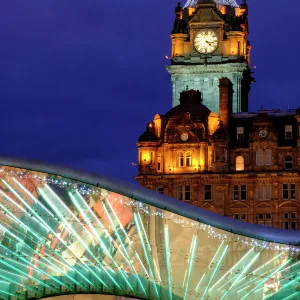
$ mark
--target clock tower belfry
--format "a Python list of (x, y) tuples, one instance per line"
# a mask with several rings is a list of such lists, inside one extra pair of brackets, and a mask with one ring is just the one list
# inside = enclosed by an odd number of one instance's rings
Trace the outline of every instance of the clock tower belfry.
[(235, 1), (225, 1), (233, 5), (221, 5), (222, 1), (218, 0), (219, 5), (212, 0), (189, 0), (184, 8), (179, 3), (175, 10), (176, 17), (171, 36), (172, 46), (171, 66), (167, 66), (167, 70), (171, 76), (173, 92), (173, 106), (178, 105), (181, 91), (188, 89), (192, 89), (201, 91), (203, 99), (203, 104), (209, 108), (210, 110), (219, 114), (219, 79), (226, 77), (232, 82), (233, 90), (232, 107), (229, 107), (229, 111), (234, 113), (248, 111), (248, 94), (250, 89), (250, 85), (253, 80), (250, 70), (250, 54), (251, 48), (248, 39), (248, 7), (245, 0), (241, 6), (236, 5)]

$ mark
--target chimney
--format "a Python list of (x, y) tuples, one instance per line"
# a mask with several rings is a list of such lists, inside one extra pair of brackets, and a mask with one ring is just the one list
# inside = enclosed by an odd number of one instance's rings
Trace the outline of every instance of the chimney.
[(219, 104), (220, 118), (225, 128), (228, 128), (228, 122), (229, 116), (232, 112), (232, 102), (233, 90), (231, 81), (227, 78), (221, 78), (219, 81), (219, 94), (220, 92)]

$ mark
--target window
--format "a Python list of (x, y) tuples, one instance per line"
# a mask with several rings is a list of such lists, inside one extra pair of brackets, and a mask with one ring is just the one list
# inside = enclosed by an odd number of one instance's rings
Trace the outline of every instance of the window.
[(158, 186), (156, 189), (157, 192), (163, 194), (164, 194), (164, 187), (162, 186)]
[(257, 215), (257, 224), (265, 226), (272, 227), (272, 214), (270, 213), (260, 213), (258, 214)]
[(266, 149), (265, 152), (265, 165), (269, 166), (272, 165), (272, 151), (270, 149)]
[(261, 185), (258, 186), (258, 191), (257, 196), (258, 200), (263, 200), (264, 199), (263, 194), (263, 186)]
[(157, 171), (160, 172), (161, 170), (161, 154), (158, 154), (157, 159)]
[(263, 164), (263, 151), (260, 149), (259, 148), (256, 152), (256, 165), (258, 166), (262, 166)]
[(246, 200), (247, 196), (246, 185), (234, 185), (233, 194), (233, 199), (236, 200)]
[(187, 151), (185, 159), (186, 165), (187, 166), (191, 166), (191, 154), (192, 153), (188, 152)]
[(227, 149), (224, 149), (224, 162), (227, 162), (228, 160), (228, 153)]
[(211, 189), (211, 185), (205, 185), (204, 188), (204, 200), (210, 200), (212, 199), (211, 194), (212, 196)]
[(177, 193), (177, 199), (180, 200), (189, 202), (191, 199), (191, 187), (189, 186), (178, 186)]
[(264, 185), (260, 184), (259, 183), (257, 190), (257, 199), (261, 201), (264, 200), (270, 200), (271, 198), (271, 185), (269, 184)]
[(240, 214), (237, 213), (233, 214), (233, 219), (238, 220), (244, 221), (247, 222), (247, 214)]
[(237, 140), (240, 141), (244, 140), (244, 127), (237, 127)]
[(292, 213), (286, 212), (284, 212), (283, 215), (283, 229), (294, 230), (298, 229), (297, 228), (297, 213), (295, 212), (290, 212)]
[(271, 185), (269, 184), (267, 184), (265, 188), (265, 200), (270, 200), (271, 198)]
[(191, 167), (192, 165), (192, 157), (191, 152), (186, 152), (185, 156), (181, 151), (179, 154), (178, 152), (177, 159), (177, 166), (180, 167)]
[(237, 156), (236, 159), (236, 171), (244, 171), (244, 157), (242, 156)]
[(183, 153), (179, 153), (177, 157), (177, 166), (179, 167), (183, 167), (184, 165), (184, 157)]
[(292, 139), (292, 125), (286, 125), (285, 128), (285, 139)]
[(288, 169), (293, 169), (293, 160), (292, 156), (288, 155), (285, 157), (285, 169), (290, 170)]
[(282, 194), (283, 200), (296, 200), (296, 185), (294, 184), (283, 184)]

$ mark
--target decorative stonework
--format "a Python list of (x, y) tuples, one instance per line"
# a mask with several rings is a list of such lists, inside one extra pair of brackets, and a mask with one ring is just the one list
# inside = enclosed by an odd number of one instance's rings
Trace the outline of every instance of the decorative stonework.
[(173, 88), (173, 107), (179, 104), (180, 93), (184, 90), (189, 89), (193, 89), (201, 91), (203, 95), (203, 103), (213, 112), (219, 113), (219, 79), (225, 77), (229, 78), (233, 85), (234, 94), (233, 95), (232, 112), (240, 112), (242, 107), (241, 102), (241, 79), (243, 78), (243, 74), (248, 68), (247, 63), (227, 63), (229, 64), (209, 65), (178, 65), (168, 66), (167, 69), (171, 77)]

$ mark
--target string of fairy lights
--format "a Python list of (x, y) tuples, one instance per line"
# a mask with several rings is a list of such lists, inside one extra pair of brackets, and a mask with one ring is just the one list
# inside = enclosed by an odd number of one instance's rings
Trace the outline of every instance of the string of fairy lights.
[[(206, 224), (188, 219), (175, 214), (160, 209), (150, 210), (150, 206), (146, 204), (124, 196), (126, 200), (124, 204), (130, 207), (134, 210), (140, 211), (145, 215), (157, 217), (165, 220), (169, 220), (186, 228), (189, 228), (195, 230), (206, 231), (209, 237), (214, 239), (225, 240), (229, 242), (234, 241), (245, 244), (250, 247), (253, 246), (268, 250), (287, 251), (293, 254), (300, 252), (300, 247), (293, 245), (280, 244), (275, 242), (264, 241), (249, 237), (244, 237), (237, 234), (218, 229)], [(8, 170), (4, 169), (0, 169), (0, 174), (3, 173), (11, 177), (16, 176), (21, 179), (26, 179), (35, 180), (41, 183), (46, 184), (55, 185), (61, 188), (70, 189), (73, 193), (77, 192), (86, 197), (94, 196), (98, 196), (103, 193), (107, 193), (107, 191), (99, 187), (95, 187), (74, 181), (70, 179), (59, 176), (39, 173), (28, 171), (21, 171), (11, 168)], [(81, 220), (80, 224), (85, 224)]]
[[(109, 201), (106, 197), (111, 193), (100, 187), (86, 184), (61, 176), (52, 175), (9, 167), (3, 167), (0, 171), (0, 180), (8, 190), (0, 189), (0, 196), (13, 204), (17, 209), (12, 209), (0, 201), (0, 210), (4, 217), (0, 221), (0, 232), (8, 231), (8, 236), (15, 244), (22, 243), (25, 252), (18, 252), (0, 242), (0, 249), (7, 253), (0, 258), (0, 264), (8, 264), (15, 263), (35, 270), (44, 276), (48, 275), (55, 282), (51, 286), (33, 273), (31, 278), (45, 288), (59, 291), (61, 286), (72, 291), (73, 286), (68, 286), (58, 277), (47, 273), (44, 268), (48, 267), (54, 273), (63, 274), (75, 284), (81, 285), (84, 290), (91, 284), (96, 290), (101, 283), (108, 291), (114, 289), (93, 271), (93, 266), (99, 268), (110, 280), (119, 289), (132, 294), (136, 293), (129, 279), (129, 274), (136, 277), (140, 291), (141, 297), (148, 297), (147, 293), (132, 260), (135, 256), (150, 283), (153, 287), (154, 294), (159, 300), (159, 292), (156, 284), (162, 283), (156, 260), (152, 254), (152, 250), (142, 218), (147, 216), (161, 219), (164, 226), (165, 245), (164, 249), (167, 261), (168, 289), (170, 297), (172, 297), (172, 267), (170, 263), (171, 257), (176, 250), (171, 248), (169, 226), (173, 223), (185, 228), (192, 238), (189, 253), (186, 257), (187, 264), (182, 289), (185, 298), (191, 293), (189, 285), (194, 263), (201, 255), (195, 252), (202, 233), (206, 233), (208, 238), (220, 240), (214, 245), (220, 245), (207, 269), (207, 281), (201, 276), (194, 293), (202, 286), (202, 299), (209, 293), (218, 287), (218, 291), (226, 289), (226, 284), (232, 283), (220, 300), (233, 290), (248, 290), (243, 299), (258, 289), (267, 279), (280, 271), (300, 264), (296, 259), (300, 251), (299, 247), (274, 243), (245, 237), (213, 227), (149, 205), (121, 195), (113, 193)], [(55, 235), (65, 248), (70, 250), (74, 241), (78, 242), (86, 253), (79, 256), (76, 251), (68, 256), (62, 255), (61, 250), (51, 249), (47, 236), (39, 236), (33, 227), (31, 234), (34, 239), (24, 242), (28, 232), (32, 227), (29, 222), (19, 219), (19, 214), (27, 214), (32, 217), (50, 234)], [(215, 271), (211, 275), (209, 269), (218, 270), (228, 254), (230, 245), (241, 244), (247, 246), (241, 258), (220, 278), (214, 281)], [(134, 223), (137, 230), (136, 237), (129, 236), (122, 225), (110, 201), (120, 203), (132, 211)], [(84, 231), (86, 236), (90, 235), (97, 238), (102, 249), (113, 262), (109, 264), (92, 253), (85, 238), (79, 234), (79, 229), (76, 224), (80, 226), (80, 230)], [(127, 264), (127, 271), (124, 265), (117, 261), (98, 236), (98, 229), (103, 230)], [(105, 227), (100, 219), (93, 212), (87, 203), (90, 196), (98, 200), (105, 212), (105, 218), (110, 225)], [(250, 272), (260, 255), (265, 250), (276, 251), (270, 260), (263, 265)], [(35, 210), (25, 201), (30, 197), (39, 203), (43, 198), (47, 206), (41, 207), (46, 211), (48, 207), (52, 209), (46, 215), (40, 214), (39, 210)], [(75, 207), (70, 209), (61, 197), (53, 190), (54, 186), (65, 189)], [(289, 255), (288, 259), (260, 274), (258, 271), (285, 254)], [(67, 229), (74, 239), (67, 242), (62, 239), (61, 233), (55, 230), (57, 224)], [(97, 286), (82, 274), (80, 270), (88, 270), (99, 282)], [(130, 246), (137, 240), (141, 243), (143, 259)], [(67, 274), (66, 269), (71, 269), (82, 277), (83, 282)], [(45, 246), (45, 254), (29, 243), (39, 243)], [(118, 272), (123, 279), (125, 286), (121, 286), (114, 276)], [(285, 280), (300, 276), (294, 273), (281, 277)], [(255, 284), (253, 288), (247, 281), (248, 275)], [(30, 194), (25, 185), (34, 187)], [(56, 206), (52, 200), (58, 201), (62, 209)], [(22, 195), (18, 194), (15, 187), (22, 189)], [(31, 290), (32, 286), (24, 284), (25, 289)], [(115, 235), (116, 241), (112, 239), (109, 231)], [(55, 223), (46, 221), (51, 218), (55, 219)], [(284, 283), (283, 287), (288, 288), (290, 283)], [(244, 267), (239, 272), (240, 266), (245, 263)], [(12, 221), (18, 226), (10, 226)], [(0, 279), (5, 275), (0, 272)], [(226, 274), (230, 275), (231, 279), (226, 278)], [(114, 220), (118, 220), (118, 228)], [(78, 269), (73, 263), (79, 264)], [(36, 198), (38, 194), (42, 199)]]

